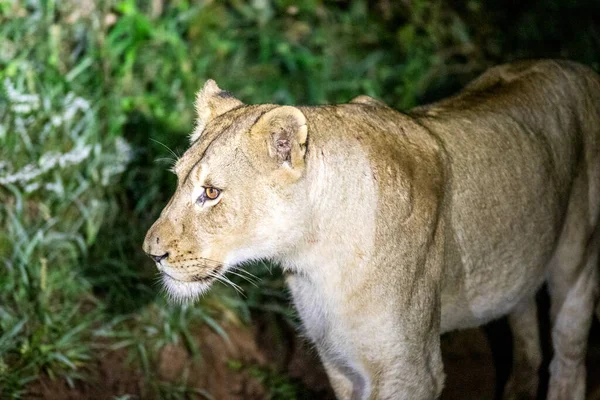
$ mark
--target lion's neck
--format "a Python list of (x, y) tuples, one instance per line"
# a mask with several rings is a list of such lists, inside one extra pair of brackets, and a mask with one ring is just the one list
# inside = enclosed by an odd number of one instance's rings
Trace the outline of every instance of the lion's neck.
[(375, 240), (375, 215), (377, 206), (376, 189), (373, 181), (365, 178), (364, 173), (370, 168), (366, 160), (363, 162), (359, 159), (352, 170), (341, 168), (340, 158), (346, 156), (337, 149), (324, 144), (318, 151), (313, 151), (307, 165), (306, 185), (307, 197), (306, 207), (310, 209), (308, 220), (302, 237), (293, 249), (282, 256), (278, 261), (285, 270), (301, 273), (317, 280), (323, 279), (330, 282), (352, 279), (348, 271), (359, 271), (371, 261)]

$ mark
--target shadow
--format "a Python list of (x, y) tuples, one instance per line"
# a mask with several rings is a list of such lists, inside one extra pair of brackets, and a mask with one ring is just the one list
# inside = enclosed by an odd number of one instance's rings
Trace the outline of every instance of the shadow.
[[(505, 387), (512, 371), (513, 353), (513, 340), (507, 316), (486, 325), (483, 328), (487, 338), (496, 370), (496, 377), (495, 400), (501, 400), (504, 392)], [(551, 334), (549, 312), (550, 302), (545, 284), (536, 296), (536, 300), (538, 309), (538, 320), (540, 336), (540, 342), (542, 353), (542, 362), (539, 371), (539, 383), (537, 399), (542, 400), (546, 398), (548, 382), (549, 382), (549, 366), (552, 355)]]
[[(483, 328), (489, 344), (496, 371), (496, 380), (495, 399), (500, 400), (512, 369), (512, 355), (513, 351), (512, 336), (507, 318), (505, 317), (487, 324)], [(546, 399), (549, 381), (549, 367), (553, 354), (551, 338), (550, 307), (550, 299), (545, 284), (536, 297), (538, 312), (538, 320), (540, 335), (540, 342), (542, 353), (542, 361), (539, 371), (539, 385), (537, 399), (541, 400)], [(587, 393), (594, 398), (596, 392), (600, 397), (600, 322), (594, 317), (588, 340), (587, 365)]]
[(538, 373), (539, 375), (539, 386), (537, 399), (540, 400), (546, 399), (549, 380), (549, 366), (553, 353), (551, 339), (550, 306), (550, 297), (549, 297), (546, 285), (544, 285), (537, 295), (536, 299), (538, 310), (538, 320), (540, 335), (540, 342), (542, 353), (542, 362)]
[(495, 367), (495, 387), (494, 398), (498, 400), (502, 399), (503, 392), (510, 375), (512, 368), (512, 354), (513, 350), (512, 337), (507, 317), (493, 321), (485, 325), (483, 329), (488, 341), (492, 357), (493, 363)]

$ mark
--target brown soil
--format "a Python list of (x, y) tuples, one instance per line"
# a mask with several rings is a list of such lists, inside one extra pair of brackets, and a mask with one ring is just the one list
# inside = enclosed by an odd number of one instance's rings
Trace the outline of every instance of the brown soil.
[[(302, 381), (314, 394), (311, 398), (327, 400), (334, 399), (323, 370), (314, 352), (287, 325), (261, 319), (252, 329), (234, 326), (226, 326), (230, 341), (226, 341), (209, 328), (203, 328), (196, 335), (202, 359), (193, 359), (183, 346), (175, 344), (166, 345), (160, 352), (156, 369), (156, 379), (171, 382), (185, 382), (210, 394), (216, 400), (255, 400), (268, 398), (268, 390), (246, 369), (239, 365), (254, 365), (281, 371), (287, 371), (288, 375)], [(446, 385), (442, 396), (442, 400), (473, 399), (494, 399), (497, 394), (496, 381), (502, 379), (497, 372), (504, 368), (507, 377), (510, 357), (503, 348), (495, 356), (490, 347), (490, 327), (485, 329), (473, 329), (452, 333), (443, 337), (442, 342), (446, 379)], [(61, 399), (108, 399), (127, 394), (135, 398), (159, 398), (159, 394), (146, 392), (143, 385), (142, 372), (127, 362), (124, 350), (104, 354), (93, 366), (87, 368), (88, 383), (79, 382), (71, 389), (63, 380), (51, 380), (45, 377), (31, 386), (28, 398)], [(590, 339), (590, 350), (588, 360), (588, 400), (600, 400), (600, 329), (596, 323)], [(240, 361), (237, 367), (232, 368), (231, 360)], [(200, 394), (189, 398), (204, 398)]]
[(143, 381), (140, 372), (127, 367), (125, 360), (126, 351), (121, 350), (105, 354), (92, 365), (91, 364), (83, 374), (90, 380), (84, 383), (80, 381), (76, 381), (74, 389), (70, 387), (65, 380), (53, 380), (45, 375), (31, 385), (28, 392), (27, 399), (60, 399), (67, 400), (112, 398), (112, 396), (127, 393), (140, 393)]
[[(242, 364), (255, 365), (266, 365), (267, 361), (263, 353), (258, 347), (253, 332), (242, 327), (226, 326), (229, 342), (225, 340), (212, 330), (207, 327), (202, 328), (196, 335), (201, 357), (193, 358), (184, 346), (177, 344), (170, 344), (163, 347), (159, 353), (156, 367), (156, 380), (177, 383), (185, 382), (189, 385), (209, 393), (214, 399), (249, 400), (265, 398), (266, 392), (259, 382), (245, 371), (239, 371), (229, 367), (230, 360), (239, 360)], [(27, 398), (60, 399), (109, 399), (127, 394), (134, 398), (160, 398), (160, 393), (148, 393), (143, 380), (143, 372), (126, 360), (126, 349), (106, 353), (85, 371), (87, 378), (85, 382), (79, 380), (74, 388), (70, 388), (64, 380), (52, 380), (45, 376), (31, 386)], [(204, 398), (204, 396), (191, 394), (190, 398)]]

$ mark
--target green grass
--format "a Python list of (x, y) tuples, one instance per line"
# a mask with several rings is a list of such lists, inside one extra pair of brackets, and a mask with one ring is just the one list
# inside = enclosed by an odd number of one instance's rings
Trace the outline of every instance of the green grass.
[(317, 394), (304, 387), (301, 382), (277, 371), (272, 368), (264, 367), (256, 365), (245, 365), (241, 362), (236, 360), (231, 360), (228, 365), (231, 370), (238, 372), (246, 372), (252, 377), (262, 384), (267, 391), (266, 399), (271, 400), (297, 400), (304, 399), (308, 400), (317, 398)]
[[(257, 288), (239, 279), (232, 279), (245, 288), (244, 297), (229, 288), (218, 286), (196, 306), (168, 305), (155, 282), (156, 271), (140, 250), (144, 234), (174, 190), (174, 178), (167, 170), (171, 147), (178, 155), (184, 151), (193, 121), (193, 96), (209, 77), (248, 103), (318, 104), (344, 102), (359, 94), (370, 94), (402, 109), (449, 92), (491, 63), (517, 56), (565, 54), (598, 67), (598, 33), (581, 25), (582, 34), (563, 38), (560, 28), (573, 19), (562, 18), (563, 4), (557, 0), (543, 13), (554, 27), (546, 37), (539, 32), (545, 25), (531, 13), (523, 12), (519, 18), (528, 22), (528, 30), (513, 33), (492, 29), (505, 23), (496, 9), (473, 0), (452, 9), (437, 1), (415, 0), (410, 7), (386, 7), (387, 2), (306, 0), (298, 2), (281, 0), (249, 1), (171, 1), (158, 13), (147, 1), (0, 1), (0, 269), (0, 398), (20, 398), (41, 373), (71, 383), (86, 378), (81, 369), (102, 351), (127, 348), (130, 360), (147, 378), (147, 390), (164, 398), (186, 398), (192, 389), (178, 383), (157, 381), (153, 371), (159, 349), (168, 343), (183, 343), (193, 356), (199, 351), (192, 337), (195, 327), (206, 324), (226, 338), (219, 322), (225, 315), (250, 324), (252, 312), (278, 313), (293, 325), (295, 317), (288, 306), (281, 275), (257, 264), (251, 271), (263, 280)], [(266, 370), (258, 373), (275, 398), (292, 398), (300, 388)], [(537, 43), (556, 39), (561, 47), (532, 54), (514, 44), (521, 40)]]

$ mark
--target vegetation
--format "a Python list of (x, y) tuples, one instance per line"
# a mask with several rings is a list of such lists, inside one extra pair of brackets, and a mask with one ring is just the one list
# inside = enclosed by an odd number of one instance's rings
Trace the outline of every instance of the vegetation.
[[(593, 1), (574, 3), (555, 0), (504, 9), (501, 1), (493, 8), (478, 0), (450, 2), (419, 0), (398, 3), (390, 1), (258, 0), (201, 1), (67, 0), (0, 0), (0, 319), (0, 398), (20, 398), (40, 375), (73, 383), (87, 378), (82, 368), (104, 350), (127, 349), (131, 362), (144, 372), (147, 393), (176, 398), (189, 395), (185, 385), (171, 385), (156, 378), (153, 366), (159, 350), (168, 343), (182, 343), (192, 355), (198, 352), (193, 329), (205, 323), (225, 338), (222, 320), (250, 323), (253, 310), (279, 314), (292, 321), (279, 275), (260, 265), (251, 269), (262, 281), (257, 288), (240, 279), (232, 279), (244, 288), (244, 296), (227, 287), (217, 287), (196, 306), (168, 305), (155, 282), (155, 269), (139, 250), (145, 232), (173, 191), (174, 179), (166, 170), (173, 158), (184, 151), (188, 134), (193, 124), (193, 95), (209, 77), (248, 103), (317, 104), (343, 102), (361, 93), (378, 97), (401, 110), (448, 93), (491, 64), (515, 58), (537, 56), (565, 56), (582, 61), (599, 69), (600, 32), (588, 10), (597, 7)], [(296, 385), (264, 368), (255, 373), (272, 389), (272, 398), (293, 398)]]

